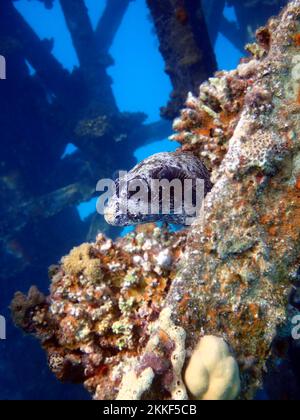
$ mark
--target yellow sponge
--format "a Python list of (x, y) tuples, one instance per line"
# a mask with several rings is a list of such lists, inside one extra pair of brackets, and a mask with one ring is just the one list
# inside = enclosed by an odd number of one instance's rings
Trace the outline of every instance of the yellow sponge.
[(234, 358), (230, 353), (229, 347), (223, 339), (213, 336), (205, 336), (200, 341), (193, 353), (186, 370), (185, 375), (185, 383), (189, 391), (195, 399), (202, 400), (232, 400), (236, 399), (240, 391), (240, 381), (238, 364)]

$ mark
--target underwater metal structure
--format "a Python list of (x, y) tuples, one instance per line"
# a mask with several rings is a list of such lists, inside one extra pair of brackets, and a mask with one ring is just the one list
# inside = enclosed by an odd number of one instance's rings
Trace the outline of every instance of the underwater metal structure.
[(166, 72), (169, 76), (173, 86), (173, 91), (168, 105), (162, 109), (162, 115), (167, 118), (173, 119), (177, 116), (185, 101), (188, 92), (196, 93), (200, 84), (216, 71), (217, 67), (215, 56), (212, 48), (202, 7), (201, 1), (187, 0), (168, 0), (161, 2), (154, 0), (147, 0), (147, 4), (150, 10), (158, 37), (160, 42), (160, 51), (166, 63)]
[[(217, 399), (230, 398), (252, 399), (263, 384), (271, 398), (296, 398), (299, 393), (299, 343), (292, 338), (292, 319), (299, 314), (300, 196), (300, 142), (300, 0), (293, 0), (282, 13), (257, 32), (257, 42), (248, 46), (250, 54), (234, 71), (221, 72), (202, 85), (198, 96), (190, 95), (180, 118), (173, 124), (177, 133), (173, 138), (182, 144), (181, 150), (195, 154), (211, 169), (213, 186), (205, 201), (205, 223), (196, 222), (191, 229), (174, 234), (154, 226), (145, 226), (127, 237), (114, 242), (100, 235), (96, 242), (76, 248), (49, 272), (52, 280), (50, 297), (46, 298), (33, 287), (27, 297), (17, 292), (11, 307), (16, 324), (39, 339), (48, 355), (49, 365), (58, 378), (83, 383), (95, 398), (164, 399), (206, 398), (207, 394)], [(228, 367), (221, 383), (215, 383), (217, 366)], [(201, 368), (196, 379), (188, 374), (190, 362)], [(213, 363), (208, 364), (206, 342), (213, 343)], [(283, 389), (282, 376), (289, 384)]]
[[(5, 278), (17, 275), (30, 267), (30, 260), (35, 259), (35, 265), (43, 267), (50, 256), (48, 247), (41, 239), (57, 230), (56, 226), (65, 218), (72, 222), (72, 229), (59, 240), (63, 252), (69, 247), (65, 238), (69, 237), (70, 243), (80, 243), (89, 231), (106, 230), (105, 225), (99, 216), (84, 223), (79, 219), (74, 206), (93, 197), (97, 181), (102, 177), (109, 176), (125, 162), (130, 166), (135, 163), (134, 150), (143, 143), (166, 137), (170, 132), (170, 123), (162, 121), (151, 124), (144, 124), (146, 116), (141, 113), (133, 114), (121, 113), (118, 109), (111, 87), (112, 82), (105, 69), (113, 62), (109, 55), (109, 49), (126, 10), (124, 2), (114, 1), (114, 14), (111, 13), (111, 1), (107, 6), (95, 32), (92, 29), (84, 1), (71, 2), (64, 0), (60, 2), (79, 60), (79, 66), (71, 73), (65, 70), (52, 54), (53, 41), (40, 39), (14, 6), (12, 0), (1, 0), (0, 31), (0, 51), (6, 59), (9, 77), (2, 86), (1, 104), (2, 150), (0, 181), (1, 186), (0, 227), (1, 268), (0, 276)], [(71, 141), (77, 148), (76, 153), (61, 160), (66, 146)], [(30, 64), (35, 73), (31, 74), (26, 63)], [(28, 231), (33, 236), (30, 245)], [(47, 7), (51, 7), (52, 2), (46, 2)], [(54, 253), (51, 259), (60, 257)], [(105, 29), (110, 26), (110, 33)]]
[[(255, 32), (258, 27), (263, 25), (270, 16), (277, 15), (282, 8), (287, 4), (287, 0), (201, 0), (207, 23), (209, 33), (212, 44), (214, 45), (219, 34), (221, 34), (225, 37), (243, 53), (245, 43), (252, 42), (255, 36)], [(225, 6), (228, 6), (232, 8), (236, 17), (236, 22), (231, 16), (230, 20), (224, 13)]]

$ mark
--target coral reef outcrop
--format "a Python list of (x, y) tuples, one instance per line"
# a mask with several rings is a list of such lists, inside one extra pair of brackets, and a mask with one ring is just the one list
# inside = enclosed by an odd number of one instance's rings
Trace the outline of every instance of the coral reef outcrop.
[[(88, 390), (98, 399), (114, 398), (122, 377), (127, 378), (128, 367), (145, 346), (151, 333), (153, 324), (157, 319), (175, 274), (177, 265), (185, 248), (186, 232), (171, 234), (167, 228), (153, 225), (145, 225), (126, 237), (114, 243), (101, 234), (93, 244), (86, 243), (72, 250), (69, 255), (63, 258), (60, 266), (50, 266), (49, 275), (52, 280), (50, 297), (46, 298), (33, 286), (27, 296), (17, 292), (11, 306), (15, 324), (27, 332), (33, 334), (40, 340), (48, 355), (48, 361), (50, 368), (59, 379), (84, 383)], [(154, 373), (149, 369), (135, 385), (147, 382)], [(135, 388), (124, 386), (125, 390), (119, 392), (121, 396), (129, 394), (133, 398)], [(136, 393), (136, 398), (142, 394), (140, 390)], [(153, 359), (153, 370), (157, 368)], [(167, 252), (168, 258), (162, 258)], [(128, 373), (128, 382), (132, 375)]]

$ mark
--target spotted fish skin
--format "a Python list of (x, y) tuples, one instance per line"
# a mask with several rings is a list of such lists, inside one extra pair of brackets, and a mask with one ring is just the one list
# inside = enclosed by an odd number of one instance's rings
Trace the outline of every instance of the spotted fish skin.
[[(191, 153), (177, 152), (162, 152), (154, 155), (146, 159), (133, 168), (122, 181), (128, 183), (135, 180), (142, 180), (146, 182), (149, 187), (152, 179), (156, 179), (160, 180), (165, 179), (169, 181), (176, 179), (184, 180), (189, 179), (195, 180), (200, 179), (204, 180), (204, 191), (205, 195), (211, 190), (212, 186), (210, 179), (210, 174), (208, 170), (201, 161)], [(110, 198), (106, 208), (104, 217), (108, 224), (119, 227), (161, 221), (169, 223), (185, 225), (187, 216), (183, 210), (182, 214), (141, 214), (137, 209), (136, 202), (129, 195), (127, 189), (121, 191)], [(122, 214), (119, 209), (119, 203), (123, 200), (127, 200), (128, 209), (126, 214)], [(118, 178), (115, 185), (119, 185), (120, 181)]]

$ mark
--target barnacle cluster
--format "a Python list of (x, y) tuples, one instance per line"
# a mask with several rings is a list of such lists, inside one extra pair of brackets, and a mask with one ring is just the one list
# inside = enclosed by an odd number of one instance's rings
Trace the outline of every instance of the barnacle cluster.
[(102, 115), (90, 120), (81, 120), (75, 130), (75, 134), (79, 137), (87, 137), (89, 136), (93, 138), (99, 138), (104, 137), (104, 136), (109, 128), (109, 124), (108, 117), (104, 115)]

